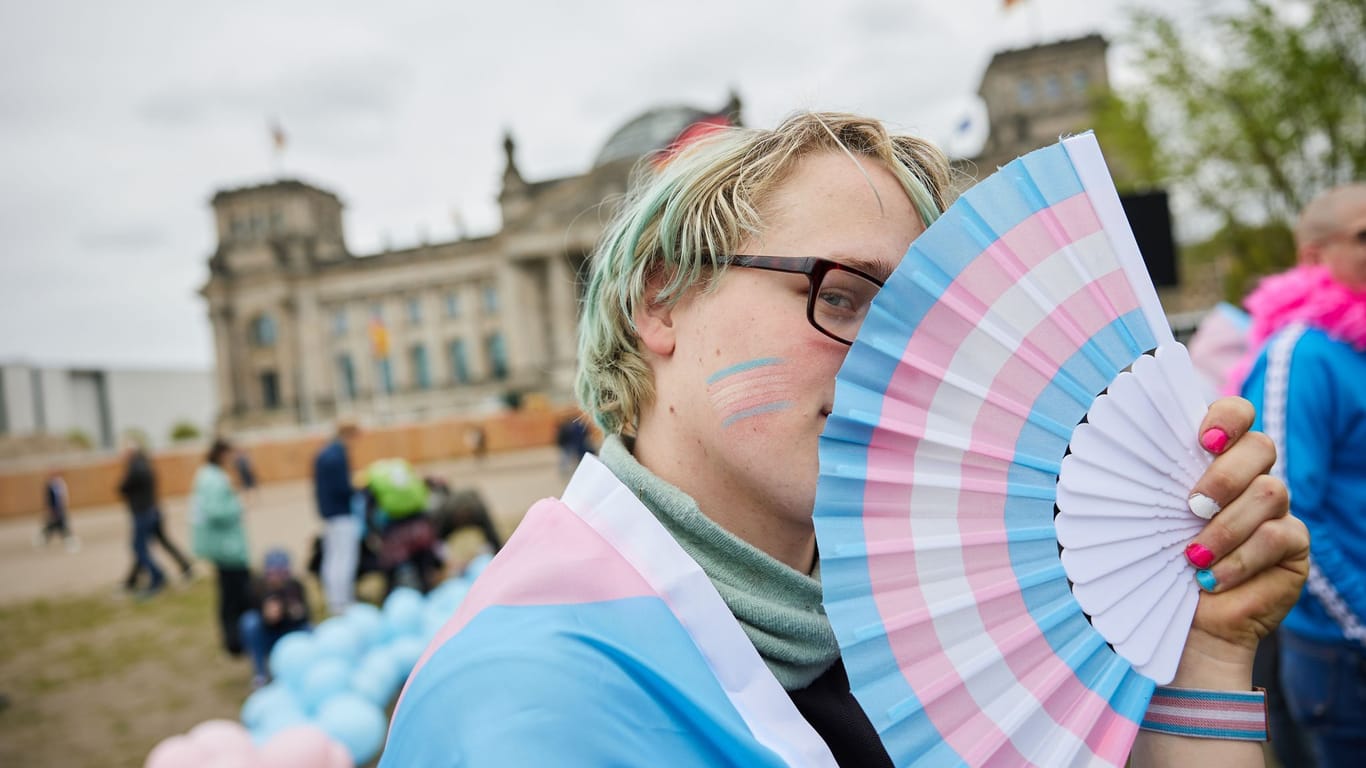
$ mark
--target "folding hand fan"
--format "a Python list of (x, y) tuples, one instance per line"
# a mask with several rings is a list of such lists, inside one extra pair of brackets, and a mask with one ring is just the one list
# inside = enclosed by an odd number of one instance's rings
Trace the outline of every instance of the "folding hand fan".
[(1093, 135), (1088, 133), (1019, 158), (963, 195), (913, 246), (878, 296), (838, 377), (833, 411), (821, 440), (816, 522), (827, 611), (837, 634), (853, 690), (897, 765), (1122, 765), (1156, 684), (1171, 681), (1199, 598), (1182, 550), (1204, 523), (1185, 507), (1190, 488), (1209, 462), (1195, 435), (1206, 406), (1186, 350), (1173, 339)]

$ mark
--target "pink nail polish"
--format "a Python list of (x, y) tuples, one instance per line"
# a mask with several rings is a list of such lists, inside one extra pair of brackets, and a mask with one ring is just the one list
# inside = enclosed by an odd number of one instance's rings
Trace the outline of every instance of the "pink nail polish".
[(1214, 562), (1214, 556), (1212, 552), (1202, 545), (1198, 543), (1193, 542), (1185, 548), (1185, 554), (1188, 560), (1195, 566), (1200, 569), (1206, 569)]
[(1202, 434), (1200, 442), (1203, 447), (1208, 451), (1215, 454), (1219, 454), (1226, 448), (1229, 441), (1229, 437), (1222, 429), (1215, 427), (1207, 430)]

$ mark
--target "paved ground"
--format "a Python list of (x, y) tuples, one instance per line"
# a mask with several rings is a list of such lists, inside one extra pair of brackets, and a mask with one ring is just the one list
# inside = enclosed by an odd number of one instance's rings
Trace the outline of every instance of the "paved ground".
[[(0, 521), (0, 605), (48, 595), (78, 594), (117, 589), (131, 564), (129, 514), (121, 505), (75, 511), (72, 516), (73, 528), (81, 541), (80, 551), (69, 554), (57, 541), (44, 548), (35, 547), (34, 537), (40, 526), (38, 519)], [(469, 459), (423, 465), (422, 472), (445, 477), (453, 487), (475, 486), (483, 495), (501, 532), (509, 533), (533, 501), (561, 493), (564, 481), (556, 469), (557, 450), (550, 447), (512, 453), (494, 454), (479, 462)], [(248, 500), (247, 517), (248, 534), (256, 563), (268, 547), (285, 546), (301, 561), (313, 537), (321, 528), (312, 498), (310, 482), (279, 483), (256, 490), (257, 497)], [(167, 535), (188, 554), (189, 540), (185, 497), (163, 500)], [(165, 567), (171, 563), (170, 557), (154, 546), (154, 557)]]

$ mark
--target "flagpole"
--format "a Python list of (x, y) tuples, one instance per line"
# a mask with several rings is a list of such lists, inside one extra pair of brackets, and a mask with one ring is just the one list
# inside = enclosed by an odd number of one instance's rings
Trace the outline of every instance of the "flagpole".
[(284, 179), (284, 154), (287, 143), (287, 138), (279, 119), (272, 118), (269, 125), (272, 147), (272, 168), (275, 178)]

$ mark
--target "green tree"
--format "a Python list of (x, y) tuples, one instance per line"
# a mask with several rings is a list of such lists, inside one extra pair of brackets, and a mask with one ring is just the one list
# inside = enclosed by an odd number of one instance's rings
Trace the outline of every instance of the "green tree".
[(1293, 264), (1293, 249), (1284, 247), (1285, 236), (1299, 211), (1315, 194), (1333, 185), (1366, 178), (1366, 4), (1358, 0), (1250, 0), (1242, 14), (1210, 17), (1185, 30), (1172, 20), (1149, 12), (1134, 13), (1130, 42), (1144, 83), (1128, 91), (1100, 98), (1096, 129), (1107, 152), (1116, 155), (1120, 187), (1166, 186), (1183, 192), (1206, 214), (1216, 216), (1215, 247), (1233, 255), (1235, 262), (1225, 293), (1239, 300), (1254, 278)]

